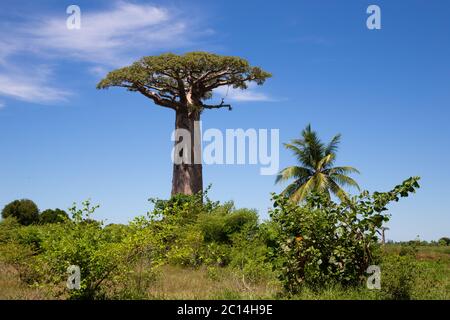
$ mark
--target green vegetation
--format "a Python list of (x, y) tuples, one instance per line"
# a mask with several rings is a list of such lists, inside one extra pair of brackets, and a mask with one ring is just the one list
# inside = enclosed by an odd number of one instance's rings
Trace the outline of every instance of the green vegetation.
[(280, 279), (288, 293), (297, 293), (306, 285), (312, 288), (323, 287), (330, 284), (337, 284), (346, 286), (359, 284), (364, 278), (365, 272), (370, 265), (380, 264), (380, 257), (377, 251), (377, 230), (381, 228), (383, 223), (389, 220), (389, 216), (383, 213), (386, 209), (386, 205), (392, 201), (398, 201), (398, 196), (406, 196), (419, 187), (417, 177), (408, 179), (389, 192), (381, 193), (377, 192), (371, 195), (366, 191), (340, 204), (333, 203), (325, 194), (309, 194), (304, 205), (299, 206), (282, 195), (273, 195), (275, 209), (270, 213), (278, 233), (276, 238), (278, 245), (275, 251), (279, 261)]
[[(448, 246), (414, 241), (410, 243), (379, 245), (375, 232), (389, 216), (384, 213), (387, 204), (411, 193), (418, 187), (417, 178), (411, 178), (389, 192), (369, 194), (365, 192), (349, 199), (348, 203), (336, 204), (323, 194), (311, 193), (300, 206), (282, 195), (274, 195), (274, 208), (269, 221), (259, 222), (256, 210), (238, 209), (230, 202), (221, 204), (210, 200), (206, 193), (189, 196), (176, 196), (167, 201), (152, 199), (153, 209), (145, 216), (137, 217), (127, 225), (112, 224), (104, 226), (102, 221), (92, 220), (97, 207), (86, 201), (80, 209), (75, 205), (69, 210), (71, 217), (57, 223), (22, 225), (13, 217), (4, 218), (0, 224), (0, 298), (45, 299), (235, 299), (448, 299), (450, 282), (450, 250)], [(366, 269), (369, 264), (380, 264), (382, 272), (382, 290), (370, 290), (365, 287)], [(79, 265), (81, 273), (81, 290), (66, 289), (67, 268), (72, 265)]]
[(40, 214), (39, 218), (39, 222), (40, 224), (59, 223), (65, 222), (69, 217), (67, 213), (63, 210), (59, 209), (47, 209)]
[[(303, 138), (286, 146), (294, 150), (303, 167), (290, 167), (281, 172), (279, 181), (293, 177), (297, 179), (284, 193), (272, 195), (273, 204), (268, 221), (260, 221), (256, 210), (235, 207), (233, 202), (220, 203), (210, 200), (207, 190), (192, 195), (176, 194), (167, 200), (149, 199), (152, 208), (146, 215), (137, 217), (126, 225), (116, 224), (105, 225), (93, 217), (98, 206), (92, 206), (90, 201), (83, 202), (81, 208), (74, 204), (69, 210), (70, 216), (60, 209), (46, 210), (40, 214), (37, 206), (31, 200), (16, 200), (3, 208), (0, 226), (0, 299), (284, 299), (450, 299), (450, 240), (444, 237), (433, 243), (416, 240), (398, 244), (384, 244), (383, 226), (391, 217), (386, 211), (389, 204), (414, 193), (419, 187), (419, 177), (411, 177), (387, 192), (363, 192), (351, 197), (341, 189), (340, 185), (358, 185), (344, 174), (357, 171), (350, 167), (333, 167), (340, 135), (335, 136), (329, 144), (323, 144), (309, 126), (302, 132)], [(369, 279), (368, 268), (375, 265), (381, 269), (381, 288), (370, 290), (366, 285)], [(68, 289), (69, 268), (77, 265), (80, 272), (79, 288)], [(332, 201), (331, 192), (343, 201)]]
[[(219, 104), (206, 104), (217, 88), (246, 90), (251, 85), (262, 85), (273, 75), (239, 57), (218, 55), (206, 52), (192, 52), (180, 55), (170, 53), (143, 57), (129, 66), (113, 70), (97, 84), (97, 89), (122, 88), (143, 95), (155, 104), (175, 112), (174, 153), (171, 199), (149, 199), (151, 208), (146, 215), (138, 216), (127, 224), (108, 224), (93, 218), (98, 207), (88, 200), (79, 205), (75, 204), (66, 211), (59, 209), (47, 209), (41, 213), (37, 205), (29, 199), (16, 200), (6, 205), (1, 212), (0, 231), (0, 299), (336, 299), (378, 299), (399, 300), (422, 299), (450, 299), (450, 238), (444, 237), (430, 244), (418, 239), (404, 243), (385, 243), (385, 224), (390, 218), (386, 206), (416, 192), (420, 177), (411, 177), (387, 192), (361, 192), (358, 184), (350, 175), (360, 173), (354, 166), (336, 166), (337, 153), (341, 138), (339, 133), (326, 144), (308, 124), (299, 137), (284, 145), (294, 154), (297, 164), (281, 170), (275, 181), (289, 183), (281, 194), (272, 194), (273, 208), (269, 210), (269, 219), (261, 222), (256, 209), (236, 208), (232, 201), (223, 203), (212, 201), (204, 189), (201, 150), (199, 122), (204, 111), (223, 108), (233, 110), (223, 99)], [(374, 288), (368, 287), (377, 271), (381, 271), (381, 283)], [(347, 187), (356, 188), (359, 193), (355, 195), (348, 194)]]

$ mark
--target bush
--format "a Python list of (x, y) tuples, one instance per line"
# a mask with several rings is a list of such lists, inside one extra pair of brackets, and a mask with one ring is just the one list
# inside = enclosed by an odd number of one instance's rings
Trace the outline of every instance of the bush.
[(183, 224), (195, 222), (199, 215), (206, 212), (211, 212), (218, 207), (218, 202), (214, 202), (209, 199), (208, 194), (210, 187), (209, 185), (205, 191), (192, 195), (179, 194), (172, 196), (169, 200), (165, 200), (154, 198), (150, 198), (149, 200), (154, 206), (153, 211), (149, 213), (152, 220), (165, 219), (169, 219), (170, 216), (175, 215)]
[(206, 242), (213, 242), (230, 244), (232, 235), (240, 232), (245, 226), (250, 225), (257, 226), (258, 216), (256, 210), (242, 209), (235, 210), (234, 203), (230, 202), (216, 208), (213, 212), (200, 215), (198, 221), (198, 225), (202, 232)]
[(411, 299), (412, 294), (417, 275), (417, 265), (415, 259), (410, 255), (406, 255), (402, 256), (398, 255), (389, 255), (384, 257), (381, 266), (381, 290), (382, 298), (392, 300), (407, 300)]
[(89, 201), (84, 201), (82, 209), (78, 209), (75, 204), (70, 210), (73, 220), (63, 224), (53, 224), (48, 226), (46, 234), (41, 243), (42, 253), (37, 256), (35, 266), (37, 274), (41, 277), (40, 283), (52, 284), (60, 288), (59, 294), (67, 293), (67, 289), (61, 285), (68, 279), (67, 268), (72, 265), (79, 266), (81, 273), (81, 289), (68, 291), (70, 298), (75, 299), (100, 299), (106, 297), (109, 286), (117, 281), (122, 282), (132, 272), (137, 260), (144, 255), (149, 256), (150, 251), (147, 239), (148, 234), (144, 228), (138, 224), (132, 224), (130, 232), (120, 242), (114, 243), (110, 242), (111, 238), (111, 230), (103, 230), (101, 221), (93, 223), (90, 217), (97, 207), (91, 207)]
[(414, 258), (416, 258), (416, 256), (418, 252), (417, 244), (414, 242), (410, 242), (406, 243), (402, 243), (400, 248), (399, 255), (402, 256), (410, 256)]
[(21, 226), (17, 221), (15, 218), (11, 217), (4, 219), (0, 221), (0, 244), (2, 244), (10, 241), (14, 238), (17, 233), (17, 231)]
[(105, 227), (103, 231), (108, 240), (108, 242), (114, 243), (118, 243), (122, 241), (130, 232), (130, 227), (126, 225), (120, 224), (110, 224)]
[(39, 222), (39, 210), (37, 206), (33, 201), (26, 199), (21, 200), (16, 200), (6, 205), (2, 211), (2, 218), (6, 219), (7, 218), (12, 217), (16, 219), (21, 225), (28, 225)]
[(229, 264), (239, 275), (244, 285), (251, 284), (255, 284), (264, 281), (271, 281), (275, 279), (271, 264), (269, 258), (269, 251), (267, 246), (264, 241), (264, 237), (261, 231), (257, 225), (248, 222), (240, 232), (233, 235), (232, 238), (232, 244), (230, 252), (231, 260)]
[(316, 194), (311, 194), (303, 205), (298, 205), (281, 195), (273, 195), (274, 208), (270, 213), (277, 233), (274, 251), (274, 268), (280, 270), (280, 279), (287, 293), (298, 293), (303, 284), (315, 289), (336, 284), (347, 286), (362, 283), (368, 266), (379, 262), (379, 258), (376, 248), (378, 247), (377, 230), (382, 227), (383, 222), (389, 221), (389, 216), (382, 213), (390, 201), (398, 201), (399, 196), (405, 197), (419, 187), (417, 183), (418, 178), (410, 178), (389, 192), (383, 193), (376, 192), (372, 195), (364, 192), (345, 203), (337, 204), (331, 201), (326, 195)]
[(207, 196), (208, 189), (203, 193), (192, 195), (177, 195), (168, 200), (150, 199), (155, 205), (153, 210), (149, 214), (150, 219), (147, 223), (151, 231), (160, 256), (170, 264), (194, 267), (199, 267), (202, 263), (211, 266), (226, 266), (230, 261), (230, 252), (233, 241), (232, 236), (239, 233), (248, 226), (257, 227), (257, 211), (244, 209), (236, 210), (232, 201), (221, 205), (217, 202), (211, 202)]
[(47, 209), (40, 214), (39, 219), (39, 223), (42, 224), (62, 223), (66, 222), (69, 218), (68, 214), (63, 210), (57, 209)]
[(445, 245), (443, 246), (448, 245), (446, 246), (450, 245), (450, 238), (446, 237), (441, 237), (443, 238), (440, 238), (438, 242), (440, 246), (441, 245)]

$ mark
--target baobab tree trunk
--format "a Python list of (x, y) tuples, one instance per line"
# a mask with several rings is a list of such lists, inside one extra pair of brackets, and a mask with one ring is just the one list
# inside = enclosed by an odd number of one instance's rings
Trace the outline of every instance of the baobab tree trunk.
[[(174, 152), (179, 154), (174, 154), (172, 189), (171, 195), (182, 194), (191, 195), (203, 191), (202, 164), (202, 154), (200, 124), (200, 112), (176, 111), (175, 131), (175, 145)], [(177, 158), (182, 159), (181, 163), (176, 161)]]

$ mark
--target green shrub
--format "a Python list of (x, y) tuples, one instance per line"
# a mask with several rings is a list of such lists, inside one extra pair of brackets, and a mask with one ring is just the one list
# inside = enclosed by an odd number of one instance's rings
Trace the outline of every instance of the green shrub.
[(220, 244), (216, 242), (207, 243), (203, 248), (202, 253), (203, 262), (207, 265), (211, 266), (215, 266), (222, 267), (228, 265), (231, 259), (230, 254), (231, 249), (229, 245), (225, 244)]
[(244, 209), (236, 210), (232, 201), (221, 205), (217, 202), (211, 202), (207, 196), (207, 189), (204, 193), (190, 196), (178, 195), (168, 200), (151, 199), (154, 204), (154, 210), (149, 213), (148, 227), (153, 231), (153, 235), (160, 256), (167, 262), (174, 265), (180, 265), (188, 267), (199, 267), (202, 263), (211, 266), (226, 266), (230, 261), (230, 251), (233, 235), (240, 233), (247, 226), (257, 226), (257, 211)]
[(267, 246), (264, 242), (263, 234), (257, 225), (249, 222), (240, 232), (233, 235), (232, 239), (230, 267), (237, 271), (243, 281), (252, 284), (264, 281), (272, 281), (274, 278), (274, 274), (272, 271), (272, 266), (269, 259), (269, 250)]
[(9, 218), (2, 219), (0, 222), (0, 244), (5, 243), (9, 241), (14, 238), (17, 233), (17, 231), (21, 226), (18, 222), (14, 217), (7, 217)]
[(409, 242), (407, 243), (402, 243), (400, 248), (399, 255), (402, 256), (410, 256), (414, 258), (416, 258), (416, 257), (418, 250), (416, 242)]
[(66, 222), (69, 218), (68, 214), (63, 210), (59, 209), (47, 209), (40, 214), (39, 219), (39, 223), (41, 224), (62, 223)]
[(167, 219), (174, 214), (180, 222), (184, 224), (194, 222), (201, 213), (211, 212), (218, 206), (218, 202), (214, 202), (209, 199), (208, 194), (210, 187), (209, 185), (205, 190), (206, 191), (191, 195), (178, 194), (173, 196), (168, 200), (164, 200), (155, 198), (150, 198), (149, 200), (154, 206), (153, 211), (149, 213), (152, 220)]
[(120, 224), (110, 224), (106, 226), (105, 226), (103, 231), (108, 240), (108, 242), (115, 243), (121, 242), (129, 233), (130, 231), (130, 227), (126, 225)]
[(198, 225), (204, 237), (204, 240), (209, 243), (213, 242), (222, 243), (227, 243), (229, 240), (228, 234), (225, 230), (225, 215), (221, 212), (214, 213), (208, 213), (200, 215), (198, 221)]
[[(123, 282), (125, 276), (132, 271), (136, 261), (144, 255), (148, 256), (151, 249), (147, 239), (148, 234), (145, 228), (137, 224), (132, 224), (132, 231), (118, 243), (111, 243), (111, 233), (102, 229), (102, 222), (92, 222), (91, 216), (97, 207), (91, 207), (89, 201), (84, 201), (82, 209), (78, 209), (75, 204), (70, 210), (73, 220), (64, 224), (53, 224), (48, 226), (46, 234), (41, 243), (42, 253), (36, 257), (36, 273), (41, 276), (40, 284), (52, 284), (60, 288), (59, 294), (68, 293), (71, 299), (100, 299), (106, 296), (108, 286), (115, 282)], [(79, 266), (81, 273), (81, 289), (68, 291), (63, 285), (68, 278), (67, 268), (72, 265)]]
[(281, 195), (273, 195), (274, 208), (270, 213), (277, 231), (277, 245), (274, 249), (274, 267), (280, 271), (280, 279), (287, 293), (297, 293), (303, 285), (318, 288), (336, 284), (345, 286), (361, 284), (365, 277), (365, 273), (368, 266), (380, 262), (376, 249), (378, 246), (377, 231), (383, 223), (389, 220), (389, 216), (382, 213), (390, 201), (398, 201), (400, 196), (407, 196), (409, 192), (414, 192), (418, 186), (417, 182), (418, 178), (410, 178), (389, 192), (383, 193), (376, 192), (372, 195), (364, 192), (345, 203), (335, 204), (326, 195), (316, 194), (311, 194), (303, 205), (298, 205)]
[(28, 225), (39, 222), (39, 210), (37, 206), (33, 201), (26, 199), (16, 200), (6, 205), (2, 211), (2, 218), (7, 218), (12, 217), (16, 219), (21, 225)]
[(45, 236), (45, 233), (48, 231), (47, 228), (36, 225), (31, 225), (29, 226), (24, 226), (18, 229), (15, 235), (14, 240), (20, 244), (28, 246), (38, 253), (42, 250), (42, 242)]
[(407, 300), (411, 299), (413, 289), (417, 276), (417, 265), (415, 259), (410, 255), (398, 256), (400, 255), (388, 255), (383, 258), (381, 266), (381, 290), (382, 298), (392, 300)]
[(234, 203), (230, 202), (217, 207), (212, 213), (204, 213), (199, 216), (198, 223), (206, 242), (213, 242), (230, 244), (233, 234), (239, 233), (246, 225), (257, 225), (258, 217), (256, 210), (242, 209), (235, 210)]
[(186, 227), (179, 231), (176, 240), (171, 244), (166, 256), (168, 262), (175, 265), (189, 266), (194, 267), (198, 267), (202, 262), (203, 258), (201, 254), (203, 243), (203, 238), (201, 232), (191, 227)]

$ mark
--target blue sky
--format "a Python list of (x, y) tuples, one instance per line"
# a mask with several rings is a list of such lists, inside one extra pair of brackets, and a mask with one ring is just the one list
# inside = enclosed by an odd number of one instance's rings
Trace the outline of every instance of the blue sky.
[[(358, 1), (159, 1), (13, 1), (0, 0), (0, 207), (17, 198), (31, 198), (42, 209), (59, 207), (65, 209), (73, 203), (89, 198), (101, 205), (97, 217), (112, 222), (125, 222), (149, 210), (148, 197), (168, 198), (171, 186), (170, 138), (174, 122), (173, 111), (155, 106), (145, 97), (118, 89), (97, 92), (95, 85), (107, 71), (127, 64), (145, 55), (154, 55), (169, 51), (177, 53), (202, 50), (243, 57), (275, 75), (263, 87), (251, 88), (248, 93), (231, 92), (227, 100), (234, 105), (234, 111), (216, 110), (203, 114), (203, 128), (265, 128), (279, 128), (281, 143), (296, 137), (308, 122), (326, 141), (339, 132), (343, 137), (337, 164), (356, 166), (362, 173), (357, 179), (362, 187), (370, 191), (388, 190), (410, 176), (420, 175), (422, 188), (415, 195), (391, 206), (388, 239), (405, 240), (419, 236), (427, 241), (450, 235), (450, 218), (446, 198), (450, 193), (449, 103), (450, 99), (450, 3), (446, 1)], [(257, 165), (218, 165), (204, 167), (204, 182), (213, 184), (210, 196), (220, 201), (234, 200), (237, 206), (257, 208), (263, 220), (270, 205), (270, 192), (281, 191), (282, 186), (274, 186), (274, 176), (261, 176)], [(76, 3), (82, 11), (81, 30), (67, 30), (65, 23), (67, 18), (66, 7)], [(380, 5), (382, 15), (382, 30), (366, 29), (367, 7), (371, 4)], [(280, 163), (282, 167), (294, 164), (294, 158), (282, 148)]]

